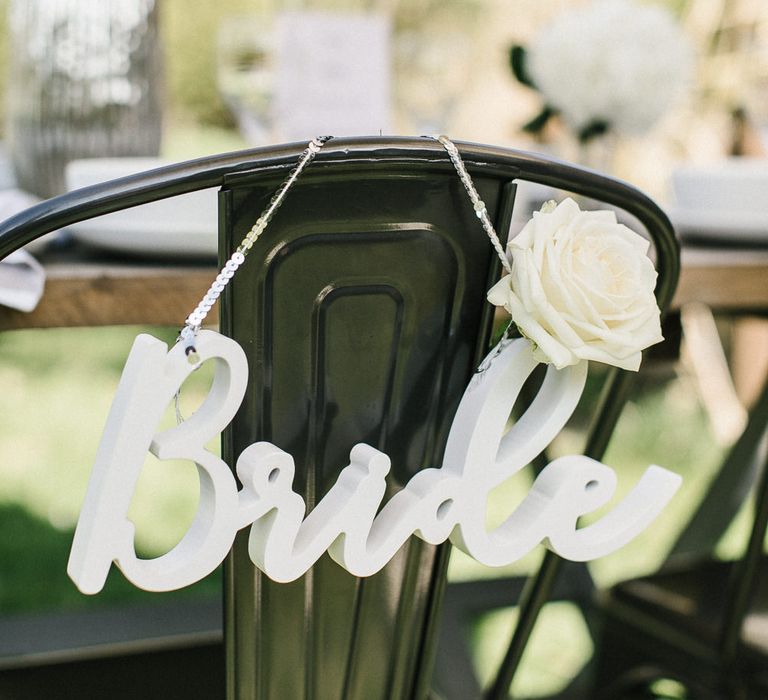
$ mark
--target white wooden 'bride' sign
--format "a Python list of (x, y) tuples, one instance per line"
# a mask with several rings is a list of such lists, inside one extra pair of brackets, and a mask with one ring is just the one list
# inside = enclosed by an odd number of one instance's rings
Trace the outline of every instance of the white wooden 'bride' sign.
[[(584, 388), (589, 359), (637, 371), (643, 349), (662, 340), (654, 287), (657, 275), (646, 253), (649, 243), (617, 221), (614, 211), (582, 211), (573, 199), (546, 203), (509, 244), (509, 260), (454, 143), (439, 136), (507, 273), (489, 292), (488, 300), (507, 309), (524, 338), (501, 344), (484, 371), (471, 378), (449, 432), (442, 468), (423, 468), (382, 508), (390, 457), (366, 444), (355, 445), (334, 486), (308, 515), (304, 500), (293, 491), (293, 457), (267, 441), (249, 445), (236, 460), (241, 490), (228, 464), (203, 447), (232, 420), (243, 399), (248, 379), (247, 359), (237, 342), (211, 331), (200, 330), (204, 319), (301, 172), (329, 139), (314, 139), (190, 316), (173, 349), (150, 335), (138, 335), (125, 366), (99, 449), (72, 547), (68, 572), (82, 592), (101, 591), (113, 560), (133, 583), (148, 590), (165, 591), (188, 585), (207, 575), (225, 558), (239, 529), (250, 526), (249, 553), (255, 565), (275, 581), (291, 581), (306, 573), (325, 551), (352, 574), (366, 577), (382, 569), (412, 534), (434, 545), (449, 540), (481, 563), (497, 567), (515, 561), (542, 541), (565, 558), (584, 561), (608, 554), (634, 538), (661, 512), (682, 483), (678, 475), (651, 465), (629, 495), (598, 521), (579, 529), (578, 518), (604, 505), (614, 493), (617, 478), (608, 466), (583, 456), (562, 457), (545, 466), (522, 503), (495, 530), (485, 527), (488, 493), (539, 456), (572, 415)], [(147, 561), (136, 557), (133, 525), (126, 515), (148, 450), (161, 459), (187, 459), (197, 464), (200, 486), (198, 511), (186, 535), (168, 554)], [(211, 390), (197, 412), (174, 428), (155, 434), (163, 412), (192, 370), (208, 359), (217, 365)], [(538, 394), (519, 420), (507, 430), (507, 419), (525, 381), (539, 362), (551, 363)]]
[[(536, 480), (526, 498), (499, 527), (486, 530), (486, 504), (489, 492), (539, 455), (566, 423), (582, 394), (587, 371), (586, 360), (559, 370), (550, 365), (539, 393), (520, 419), (507, 430), (507, 419), (523, 384), (538, 363), (529, 340), (521, 339), (506, 343), (486, 370), (472, 377), (452, 424), (442, 467), (423, 469), (379, 511), (391, 462), (387, 455), (366, 444), (355, 445), (335, 485), (307, 516), (304, 500), (292, 490), (294, 458), (271, 443), (259, 441), (242, 451), (235, 468), (244, 488), (239, 490), (229, 466), (203, 446), (229, 423), (243, 399), (248, 373), (245, 355), (237, 343), (212, 331), (199, 331), (196, 348), (201, 361), (214, 360), (216, 367), (212, 388), (196, 414), (163, 433), (154, 434), (164, 410), (193, 369), (180, 342), (169, 351), (166, 344), (147, 334), (137, 337), (125, 367), (102, 439), (72, 548), (68, 572), (83, 593), (101, 591), (113, 560), (132, 583), (147, 590), (166, 591), (190, 584), (209, 574), (226, 556), (239, 529), (250, 526), (249, 553), (255, 565), (275, 581), (292, 581), (307, 571), (325, 551), (352, 574), (366, 577), (381, 569), (413, 533), (433, 545), (448, 540), (487, 566), (500, 566), (516, 560), (542, 541), (563, 557), (583, 562), (615, 551), (641, 532), (665, 507), (681, 483), (679, 475), (651, 465), (628, 496), (597, 522), (579, 529), (578, 518), (604, 505), (614, 493), (617, 476), (608, 466), (583, 456), (564, 456), (550, 463)], [(160, 459), (187, 459), (196, 463), (200, 480), (200, 501), (194, 522), (178, 545), (165, 555), (147, 561), (137, 558), (134, 547), (134, 526), (126, 515), (148, 449)]]

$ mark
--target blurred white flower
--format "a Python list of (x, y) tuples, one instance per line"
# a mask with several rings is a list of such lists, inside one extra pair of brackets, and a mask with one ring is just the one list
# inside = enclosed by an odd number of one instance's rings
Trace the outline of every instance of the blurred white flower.
[(564, 12), (534, 38), (527, 51), (526, 70), (548, 104), (558, 110), (570, 127), (580, 134), (589, 126), (601, 123), (619, 133), (632, 134), (645, 132), (676, 102), (683, 97), (691, 81), (693, 62), (691, 45), (671, 14), (660, 7), (626, 0), (597, 0), (588, 6)]

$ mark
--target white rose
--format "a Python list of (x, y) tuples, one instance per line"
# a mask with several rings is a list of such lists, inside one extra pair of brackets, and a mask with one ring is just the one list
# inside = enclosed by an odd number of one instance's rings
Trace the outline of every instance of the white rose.
[(612, 211), (581, 211), (576, 202), (568, 198), (553, 208), (544, 206), (508, 245), (513, 272), (503, 278), (488, 291), (488, 301), (506, 309), (522, 334), (535, 344), (535, 358), (553, 364), (559, 369), (583, 360), (593, 360), (631, 370), (639, 369), (642, 349), (661, 341), (660, 314), (654, 295), (656, 272), (647, 254), (649, 242), (617, 221)]

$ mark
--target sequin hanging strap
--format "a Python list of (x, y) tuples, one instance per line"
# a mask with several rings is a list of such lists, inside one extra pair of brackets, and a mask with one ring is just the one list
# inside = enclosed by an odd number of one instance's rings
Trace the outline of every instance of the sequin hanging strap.
[[(190, 363), (196, 364), (199, 360), (195, 348), (195, 337), (205, 318), (241, 265), (251, 248), (266, 228), (274, 214), (283, 202), (289, 189), (304, 170), (332, 137), (328, 136), (320, 136), (310, 141), (294, 168), (275, 193), (269, 203), (219, 273), (213, 283), (192, 313), (188, 316), (179, 335), (179, 341), (184, 343), (186, 355)], [(511, 274), (511, 267), (499, 238), (488, 215), (486, 206), (480, 197), (467, 170), (456, 146), (447, 136), (442, 135), (434, 137), (446, 150), (469, 197), (480, 222), (506, 271)]]
[(275, 213), (283, 202), (288, 191), (305, 168), (309, 165), (331, 136), (319, 136), (310, 141), (294, 168), (276, 191), (268, 204), (219, 273), (216, 278), (195, 309), (187, 318), (179, 336), (179, 341), (184, 343), (186, 355), (190, 363), (195, 364), (199, 361), (195, 348), (195, 337), (207, 315), (229, 282), (243, 263), (250, 250), (267, 226)]
[[(433, 137), (441, 143), (448, 154), (471, 201), (474, 209), (486, 233), (504, 268), (508, 274), (512, 274), (512, 268), (498, 235), (489, 217), (486, 206), (480, 197), (468, 172), (457, 148), (447, 136), (441, 135)], [(494, 351), (486, 357), (476, 370), (478, 374), (487, 370), (495, 358), (500, 352), (509, 339), (514, 323), (511, 317)]]
[(441, 143), (448, 154), (469, 196), (476, 214), (480, 221), (505, 270), (510, 274), (512, 273), (511, 265), (504, 251), (502, 244), (488, 215), (486, 206), (480, 197), (466, 168), (457, 147), (446, 135), (441, 135), (433, 137)]

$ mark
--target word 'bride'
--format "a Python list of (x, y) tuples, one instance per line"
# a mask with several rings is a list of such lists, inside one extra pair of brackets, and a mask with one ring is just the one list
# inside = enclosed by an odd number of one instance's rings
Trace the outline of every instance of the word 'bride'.
[[(156, 435), (155, 431), (164, 410), (193, 369), (180, 342), (169, 351), (166, 344), (149, 335), (139, 335), (132, 348), (106, 426), (73, 543), (68, 572), (83, 593), (96, 593), (102, 588), (113, 560), (136, 586), (159, 592), (191, 584), (209, 574), (226, 556), (239, 529), (250, 526), (249, 551), (254, 564), (273, 580), (290, 582), (305, 573), (327, 549), (331, 557), (355, 576), (369, 576), (382, 568), (413, 533), (433, 545), (448, 540), (487, 566), (499, 566), (515, 561), (542, 541), (565, 558), (583, 561), (609, 554), (636, 536), (662, 511), (682, 482), (678, 475), (651, 465), (628, 496), (597, 522), (578, 529), (577, 518), (605, 504), (615, 492), (616, 476), (608, 466), (583, 456), (564, 456), (550, 463), (539, 475), (525, 499), (497, 529), (486, 530), (487, 494), (541, 453), (570, 418), (583, 391), (588, 366), (586, 360), (560, 369), (550, 366), (536, 399), (509, 430), (507, 420), (521, 387), (538, 363), (532, 344), (525, 338), (505, 343), (484, 372), (475, 375), (466, 390), (452, 424), (442, 467), (423, 469), (379, 511), (390, 466), (389, 456), (366, 444), (357, 444), (334, 486), (307, 516), (304, 500), (292, 490), (295, 463), (290, 455), (268, 442), (258, 442), (243, 450), (236, 463), (241, 490), (227, 464), (203, 446), (233, 418), (244, 396), (248, 372), (244, 352), (234, 341), (211, 331), (199, 331), (196, 348), (200, 361), (213, 360), (216, 366), (212, 388), (198, 411), (179, 425)], [(200, 499), (196, 517), (182, 540), (167, 554), (147, 561), (136, 557), (133, 525), (126, 515), (148, 449), (160, 459), (187, 459), (196, 463), (200, 481)]]

